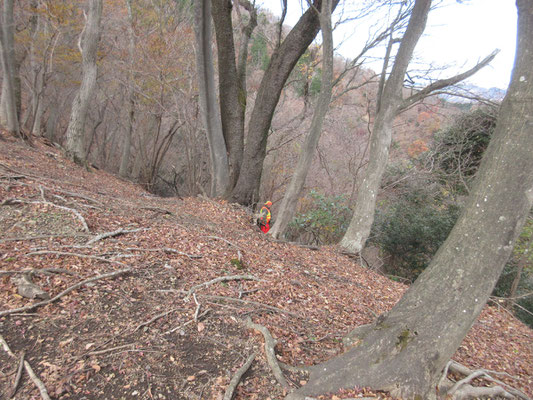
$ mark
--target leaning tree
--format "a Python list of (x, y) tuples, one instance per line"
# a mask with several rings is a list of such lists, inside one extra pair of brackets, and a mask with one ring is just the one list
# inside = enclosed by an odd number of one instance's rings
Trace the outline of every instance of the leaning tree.
[(372, 324), (357, 328), (349, 335), (353, 347), (341, 355), (313, 367), (308, 383), (287, 396), (285, 400), (295, 400), (348, 387), (367, 386), (388, 391), (405, 399), (427, 399), (436, 397), (435, 388), (445, 366), (459, 346), (483, 308), (512, 250), (515, 241), (533, 204), (533, 135), (530, 130), (533, 125), (533, 71), (531, 67), (533, 58), (533, 3), (529, 0), (517, 0), (518, 16), (518, 32), (516, 58), (510, 85), (502, 105), (495, 131), (481, 164), (473, 188), (463, 212), (448, 238), (439, 250), (428, 267), (408, 290), (393, 309), (377, 318)]

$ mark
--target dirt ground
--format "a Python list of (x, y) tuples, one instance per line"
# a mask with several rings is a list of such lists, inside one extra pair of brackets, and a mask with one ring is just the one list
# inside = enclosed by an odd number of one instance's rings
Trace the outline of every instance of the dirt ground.
[[(266, 327), (277, 341), (277, 360), (295, 366), (313, 365), (342, 352), (341, 338), (355, 326), (367, 323), (396, 304), (407, 287), (360, 266), (331, 246), (313, 250), (293, 244), (273, 241), (251, 224), (249, 212), (238, 205), (202, 198), (157, 198), (135, 185), (105, 172), (80, 168), (63, 158), (59, 150), (37, 139), (32, 147), (0, 133), (0, 333), (15, 357), (0, 349), (0, 399), (10, 394), (22, 352), (52, 399), (222, 399), (231, 378), (253, 352), (257, 355), (237, 388), (235, 399), (282, 399), (286, 391), (276, 380), (265, 355), (263, 334), (246, 325), (247, 318)], [(499, 379), (533, 396), (533, 332), (501, 307), (487, 306), (455, 355), (456, 360), (472, 368), (481, 368), (508, 373)], [(50, 303), (30, 309), (25, 308), (44, 300), (19, 296), (15, 280), (23, 272), (52, 298), (78, 283), (100, 275), (115, 273), (83, 284)], [(390, 398), (385, 394), (362, 388), (348, 388), (343, 392), (321, 397), (325, 399), (357, 398)], [(42, 397), (32, 380), (24, 373), (14, 399), (38, 399)], [(305, 383), (306, 373), (284, 371), (291, 388)]]

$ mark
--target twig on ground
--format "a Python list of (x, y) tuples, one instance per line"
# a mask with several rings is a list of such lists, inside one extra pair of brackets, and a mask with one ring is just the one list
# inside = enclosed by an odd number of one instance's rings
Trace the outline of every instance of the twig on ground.
[(40, 184), (39, 187), (44, 204), (50, 205), (66, 211), (68, 211), (74, 214), (80, 221), (82, 225), (85, 232), (90, 232), (89, 228), (83, 216), (75, 209), (63, 206), (58, 205), (47, 200), (46, 199), (44, 195), (44, 190)]
[(118, 261), (106, 259), (106, 258), (95, 256), (78, 253), (62, 252), (58, 251), (40, 250), (42, 251), (37, 251), (28, 253), (26, 254), (27, 256), (36, 255), (53, 254), (58, 255), (69, 256), (73, 256), (83, 258), (87, 258), (96, 260), (108, 263), (122, 265), (120, 266), (125, 266), (127, 265), (123, 263)]
[(200, 311), (201, 305), (198, 301), (195, 293), (193, 293), (193, 298), (197, 306), (194, 315), (194, 321), (197, 322), (198, 320), (198, 315)]
[(91, 356), (97, 355), (100, 355), (108, 353), (113, 351), (122, 349), (130, 347), (134, 345), (134, 343), (129, 343), (131, 344), (122, 345), (107, 349), (89, 352), (85, 354)]
[(148, 248), (150, 249), (142, 248), (126, 248), (127, 251), (133, 251), (154, 252), (160, 252), (173, 253), (185, 256), (191, 259), (200, 258), (204, 257), (201, 255), (194, 255), (185, 253), (172, 248), (168, 248), (164, 247), (165, 248)]
[(216, 236), (204, 236), (204, 237), (212, 239), (220, 240), (225, 242), (230, 245), (243, 252), (244, 252), (244, 250), (238, 246), (224, 238)]
[(59, 268), (45, 268), (41, 269), (32, 269), (18, 270), (8, 271), (4, 270), (0, 270), (0, 276), (6, 275), (27, 274), (42, 274), (46, 275), (59, 274), (65, 274), (73, 276), (80, 276), (76, 273), (65, 269)]
[(304, 318), (299, 315), (290, 311), (284, 310), (276, 307), (261, 303), (249, 300), (245, 300), (231, 297), (224, 296), (210, 295), (204, 295), (200, 294), (197, 296), (203, 297), (210, 300), (219, 301), (224, 301), (235, 302), (243, 304), (247, 304), (255, 306), (279, 313), (283, 313), (298, 318)]
[(97, 242), (98, 241), (105, 239), (109, 237), (112, 237), (128, 233), (131, 233), (139, 231), (145, 228), (140, 228), (128, 230), (121, 228), (114, 231), (109, 232), (105, 232), (96, 236), (87, 242), (85, 245), (91, 245)]
[(0, 243), (4, 242), (23, 241), (31, 241), (36, 240), (53, 238), (60, 237), (86, 237), (90, 235), (84, 234), (79, 233), (77, 234), (68, 234), (46, 235), (41, 235), (26, 237), (22, 237), (6, 238), (0, 239)]
[[(172, 333), (189, 325), (194, 322), (197, 322), (193, 319), (190, 320), (181, 325), (179, 325), (163, 333), (166, 334)], [(210, 310), (208, 307), (204, 312), (197, 316), (197, 320), (199, 320), (205, 316)]]
[[(30, 378), (40, 391), (41, 396), (43, 400), (51, 400), (45, 387), (43, 383), (37, 376), (34, 372), (30, 364), (26, 361), (24, 361), (24, 366)], [(3, 348), (11, 357), (16, 358), (16, 357), (13, 353), (4, 339), (2, 335), (0, 335), (0, 345), (1, 343)]]
[(211, 285), (219, 282), (235, 280), (248, 280), (261, 281), (260, 279), (255, 277), (251, 275), (233, 275), (231, 276), (227, 276), (219, 277), (209, 281), (196, 285), (189, 289), (185, 298), (186, 300), (197, 290), (203, 287), (207, 287)]
[(245, 363), (239, 368), (233, 376), (227, 388), (226, 389), (225, 394), (223, 400), (231, 400), (238, 385), (243, 375), (247, 372), (256, 356), (253, 352), (248, 358)]
[(281, 386), (286, 389), (290, 389), (290, 387), (282, 372), (275, 354), (275, 347), (277, 342), (272, 336), (267, 328), (262, 325), (258, 324), (252, 322), (251, 318), (248, 317), (246, 321), (246, 326), (252, 329), (259, 331), (263, 335), (265, 342), (265, 350), (267, 361), (276, 379)]
[(140, 207), (140, 209), (158, 212), (164, 214), (173, 215), (173, 213), (171, 211), (157, 207), (149, 206), (143, 206), (145, 207)]
[(23, 351), (20, 356), (20, 360), (18, 368), (16, 377), (12, 388), (10, 393), (8, 396), (9, 400), (10, 399), (14, 397), (17, 391), (20, 381), (22, 375), (22, 371), (24, 367), (24, 362), (25, 352)]
[(141, 328), (146, 326), (167, 315), (168, 315), (173, 312), (180, 310), (180, 308), (175, 308), (170, 310), (159, 314), (147, 321), (142, 323), (135, 328), (133, 332), (135, 332)]
[(129, 268), (109, 273), (99, 275), (83, 280), (72, 286), (66, 289), (54, 297), (50, 299), (43, 301), (30, 305), (12, 310), (8, 310), (0, 311), (0, 317), (11, 314), (16, 313), (31, 311), (37, 308), (54, 302), (69, 293), (88, 283), (98, 280), (103, 279), (112, 278), (129, 273), (133, 270)]

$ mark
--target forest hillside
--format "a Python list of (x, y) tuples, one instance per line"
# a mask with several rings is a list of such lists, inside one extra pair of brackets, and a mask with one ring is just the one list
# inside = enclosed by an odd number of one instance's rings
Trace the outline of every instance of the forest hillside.
[[(288, 389), (302, 385), (308, 379), (302, 369), (283, 369), (284, 389), (271, 363), (308, 367), (344, 351), (341, 339), (354, 327), (370, 322), (395, 304), (408, 287), (361, 266), (334, 246), (314, 248), (273, 240), (252, 224), (248, 210), (238, 205), (202, 197), (158, 198), (137, 185), (103, 171), (76, 166), (46, 139), (34, 139), (31, 145), (2, 132), (0, 136), (0, 333), (3, 348), (0, 352), (0, 393), (12, 393), (21, 354), (44, 386), (39, 387), (25, 372), (16, 389), (15, 399), (45, 398), (44, 393), (54, 399), (222, 399), (235, 380), (236, 371), (248, 360), (251, 364), (235, 390), (235, 399), (280, 399)], [(509, 385), (533, 397), (533, 331), (493, 301), (486, 306), (453, 358), (472, 370), (484, 369), (503, 386)], [(372, 398), (391, 398), (367, 388), (350, 388), (320, 399)], [(476, 385), (494, 385), (494, 381), (482, 379)], [(265, 347), (275, 345), (275, 358)], [(36, 299), (28, 299), (28, 290)]]

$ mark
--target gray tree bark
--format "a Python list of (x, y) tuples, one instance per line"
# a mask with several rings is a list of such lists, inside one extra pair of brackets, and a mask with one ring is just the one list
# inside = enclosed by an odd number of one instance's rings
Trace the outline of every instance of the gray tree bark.
[(306, 139), (295, 170), (282, 201), (275, 223), (270, 233), (274, 238), (278, 238), (285, 233), (287, 227), (294, 215), (300, 194), (301, 194), (311, 163), (322, 132), (323, 122), (328, 111), (332, 93), (333, 69), (333, 45), (331, 19), (331, 0), (323, 0), (322, 8), (320, 12), (320, 22), (322, 33), (322, 70), (321, 89), (314, 113), (309, 134)]
[(102, 0), (89, 0), (89, 11), (85, 27), (80, 36), (79, 43), (80, 51), (82, 55), (82, 80), (80, 88), (73, 101), (70, 118), (66, 134), (66, 143), (65, 145), (68, 157), (78, 164), (82, 165), (86, 165), (86, 156), (84, 140), (84, 131), (86, 118), (90, 102), (95, 88), (97, 76), (97, 51), (101, 30), (100, 26), (102, 10)]
[(7, 130), (19, 136), (20, 132), (17, 110), (15, 87), (15, 62), (14, 39), (13, 1), (14, 0), (4, 0), (1, 18), (2, 25), (0, 28), (0, 58), (2, 63), (3, 75), (3, 88), (4, 110), (5, 122)]
[(228, 161), (219, 110), (217, 106), (215, 85), (214, 80), (214, 71), (211, 44), (211, 0), (199, 0), (194, 3), (195, 11), (195, 33), (197, 45), (196, 55), (197, 61), (199, 92), (199, 96), (203, 122), (205, 127), (210, 151), (211, 167), (211, 191), (210, 195), (215, 197), (222, 196), (228, 188), (229, 182), (229, 172)]
[(405, 99), (402, 98), (403, 83), (407, 68), (415, 47), (424, 30), (431, 3), (431, 0), (416, 0), (407, 29), (402, 39), (390, 74), (379, 96), (379, 108), (377, 112), (370, 140), (369, 161), (363, 176), (363, 180), (356, 199), (354, 213), (349, 226), (340, 244), (346, 251), (353, 253), (359, 253), (363, 248), (368, 238), (374, 218), (376, 201), (381, 182), (388, 160), (392, 136), (392, 127), (394, 119), (399, 113), (419, 101), (441, 89), (455, 84), (471, 76), (489, 63), (497, 55), (496, 51), (469, 70), (450, 78), (437, 81)]
[[(322, 0), (314, 0), (309, 8), (303, 15), (287, 36), (281, 45), (273, 53), (268, 67), (264, 75), (259, 88), (248, 126), (247, 138), (239, 177), (230, 197), (230, 200), (244, 205), (251, 205), (258, 200), (259, 191), (264, 159), (266, 155), (266, 148), (269, 128), (284, 85), (295, 65), (316, 36), (320, 28), (320, 23), (315, 8), (320, 11)], [(339, 0), (333, 0), (333, 10), (337, 5)]]
[(133, 17), (131, 4), (131, 0), (126, 0), (126, 5), (128, 13), (128, 27), (129, 45), (128, 49), (129, 53), (129, 64), (128, 79), (125, 85), (125, 89), (126, 93), (125, 97), (126, 103), (126, 119), (124, 139), (119, 170), (119, 175), (125, 179), (129, 174), (129, 170), (128, 167), (130, 163), (131, 155), (134, 109), (134, 93), (133, 89), (134, 81), (134, 73), (133, 73), (135, 54), (135, 37), (133, 27)]
[(219, 79), (220, 109), (223, 133), (229, 156), (230, 182), (229, 190), (235, 185), (240, 171), (244, 146), (244, 128), (246, 104), (246, 93), (238, 74), (235, 56), (235, 47), (233, 35), (232, 12), (232, 0), (212, 0), (212, 14), (215, 27), (219, 70), (218, 71)]
[(512, 249), (533, 204), (533, 136), (530, 131), (533, 124), (533, 73), (531, 67), (533, 57), (533, 3), (528, 0), (518, 0), (518, 41), (515, 63), (510, 86), (503, 102), (495, 131), (477, 174), (473, 189), (463, 212), (448, 238), (438, 251), (430, 265), (407, 291), (396, 306), (364, 329), (356, 329), (351, 336), (360, 340), (356, 346), (345, 353), (313, 368), (309, 382), (287, 398), (292, 400), (327, 392), (333, 392), (342, 387), (366, 386), (389, 391), (394, 395), (407, 399), (429, 399), (435, 397), (435, 385), (445, 365), (459, 346), (486, 303)]

